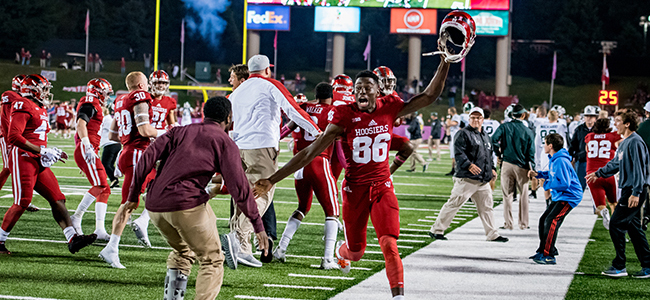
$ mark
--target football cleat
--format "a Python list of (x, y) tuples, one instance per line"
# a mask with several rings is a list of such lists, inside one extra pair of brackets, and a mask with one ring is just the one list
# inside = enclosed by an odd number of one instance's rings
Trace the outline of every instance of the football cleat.
[(111, 247), (107, 246), (101, 251), (100, 250), (99, 257), (101, 258), (113, 268), (124, 269), (125, 269), (125, 265), (124, 267), (120, 262), (120, 261), (117, 250)]
[(0, 242), (0, 254), (11, 254), (11, 252), (6, 248), (5, 243), (6, 242)]
[(28, 207), (27, 206), (26, 211), (31, 212), (36, 212), (40, 210), (40, 208), (39, 208), (32, 203), (30, 203)]
[(237, 258), (240, 247), (239, 242), (233, 232), (221, 235), (220, 240), (221, 238), (222, 249), (224, 253), (226, 265), (233, 270), (237, 268)]
[(81, 226), (81, 219), (77, 217), (74, 215), (73, 215), (69, 217), (75, 230), (78, 235), (83, 235), (82, 229)]
[(283, 263), (287, 262), (286, 261), (286, 251), (283, 250), (278, 246), (273, 253), (273, 258)]
[(148, 233), (145, 226), (142, 226), (135, 221), (132, 221), (130, 224), (132, 230), (136, 236), (137, 240), (138, 238), (138, 243), (147, 248), (151, 248), (151, 244), (148, 237)]
[(345, 241), (341, 240), (337, 242), (335, 250), (338, 265), (340, 270), (345, 274), (349, 273), (351, 268), (351, 265), (349, 260), (345, 259), (340, 256), (339, 251), (340, 248), (344, 242)]
[(338, 263), (337, 262), (334, 258), (322, 258), (320, 268), (326, 270), (338, 269), (340, 268)]
[(105, 231), (103, 231), (97, 230), (93, 233), (97, 235), (97, 240), (101, 240), (107, 242), (110, 240), (110, 234), (109, 234)]
[(83, 248), (91, 244), (96, 240), (97, 236), (96, 234), (84, 235), (79, 235), (77, 234), (72, 238), (68, 244), (68, 248), (71, 253), (74, 254), (76, 253)]

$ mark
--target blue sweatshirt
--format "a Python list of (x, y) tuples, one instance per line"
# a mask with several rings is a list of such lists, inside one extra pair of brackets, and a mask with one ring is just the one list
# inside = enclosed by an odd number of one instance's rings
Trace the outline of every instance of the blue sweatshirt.
[(615, 157), (604, 166), (596, 171), (596, 176), (606, 178), (614, 175), (620, 171), (618, 184), (619, 188), (624, 189), (628, 188), (632, 190), (632, 195), (637, 197), (641, 194), (645, 184), (648, 184), (650, 169), (650, 161), (647, 147), (641, 137), (635, 132), (622, 141), (616, 151)]
[(551, 189), (551, 195), (552, 201), (567, 201), (572, 208), (576, 207), (582, 200), (583, 193), (581, 185), (577, 175), (571, 164), (571, 157), (566, 149), (562, 149), (553, 155), (549, 155), (549, 171), (540, 171), (537, 176), (537, 178), (545, 179), (544, 186), (545, 191)]

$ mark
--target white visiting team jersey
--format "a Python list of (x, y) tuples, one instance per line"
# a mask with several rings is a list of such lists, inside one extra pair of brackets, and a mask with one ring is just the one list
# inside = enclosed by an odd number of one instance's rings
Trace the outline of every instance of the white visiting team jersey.
[(559, 134), (563, 138), (564, 142), (563, 146), (566, 150), (567, 146), (567, 127), (565, 123), (562, 123), (558, 121), (551, 123), (550, 122), (538, 123), (535, 129), (535, 143), (536, 149), (535, 156), (536, 170), (547, 170), (549, 161), (548, 156), (544, 151), (544, 139), (548, 134), (555, 133)]
[(500, 124), (498, 121), (490, 119), (485, 119), (483, 125), (483, 129), (491, 138), (493, 134), (497, 129), (500, 125)]
[(465, 113), (461, 114), (460, 113), (460, 118), (462, 123), (464, 124), (463, 128), (469, 126), (469, 114)]

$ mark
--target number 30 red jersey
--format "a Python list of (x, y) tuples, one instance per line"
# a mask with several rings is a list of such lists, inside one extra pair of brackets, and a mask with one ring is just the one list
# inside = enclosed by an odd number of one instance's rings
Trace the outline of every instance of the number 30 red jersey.
[(167, 128), (167, 117), (172, 110), (176, 109), (177, 102), (174, 98), (167, 96), (163, 96), (160, 100), (152, 99), (151, 105), (152, 105), (153, 114), (151, 120), (151, 124), (158, 130), (162, 130)]
[(123, 96), (115, 101), (115, 115), (114, 117), (118, 126), (118, 132), (121, 144), (125, 147), (130, 147), (140, 149), (146, 148), (150, 143), (150, 139), (144, 137), (139, 133), (135, 119), (134, 106), (140, 103), (145, 102), (149, 104), (149, 118), (151, 121), (152, 112), (151, 103), (152, 99), (150, 94), (145, 91), (139, 90), (131, 92), (127, 95)]
[(390, 177), (389, 162), (389, 152), (393, 123), (398, 113), (403, 109), (404, 102), (393, 94), (376, 99), (376, 109), (371, 113), (360, 111), (356, 104), (351, 104), (339, 106), (333, 108), (328, 119), (330, 123), (344, 128), (342, 144), (348, 166), (345, 176), (346, 181), (357, 184), (378, 182), (386, 180)]
[[(25, 113), (30, 115), (22, 135), (26, 140), (39, 147), (47, 147), (47, 134), (50, 132), (49, 119), (46, 108), (42, 107), (30, 100), (25, 98), (15, 99), (11, 115), (12, 120), (18, 114), (23, 114)], [(12, 134), (12, 132), (8, 132), (8, 136)]]
[(615, 142), (621, 139), (620, 134), (614, 133), (597, 134), (592, 132), (588, 134), (585, 138), (587, 162), (586, 169), (587, 174), (597, 171), (600, 168), (604, 166), (612, 159), (613, 159), (617, 148)]
[[(332, 105), (317, 103), (304, 103), (299, 106), (312, 117), (311, 118), (321, 131), (325, 131), (325, 129), (329, 123), (327, 119), (330, 111), (333, 107)], [(298, 126), (292, 134), (295, 145), (293, 149), (294, 155), (311, 144), (316, 138)], [(319, 155), (328, 159), (330, 158), (333, 145), (330, 145), (327, 149)]]
[(98, 152), (101, 138), (101, 133), (103, 117), (103, 112), (102, 107), (97, 98), (92, 96), (85, 96), (81, 98), (77, 107), (77, 116), (79, 113), (79, 111), (84, 104), (91, 104), (96, 111), (94, 116), (90, 119), (86, 126), (87, 126), (87, 132), (89, 140), (94, 149)]

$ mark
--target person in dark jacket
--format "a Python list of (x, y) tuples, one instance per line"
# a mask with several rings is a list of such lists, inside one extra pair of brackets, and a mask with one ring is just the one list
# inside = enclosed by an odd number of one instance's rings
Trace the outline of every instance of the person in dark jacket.
[(570, 211), (578, 205), (582, 199), (582, 190), (576, 173), (571, 164), (571, 159), (567, 151), (563, 148), (564, 144), (564, 139), (560, 134), (552, 133), (545, 137), (544, 152), (550, 156), (549, 161), (549, 171), (541, 171), (538, 173), (530, 169), (529, 176), (544, 180), (544, 190), (551, 190), (551, 201), (547, 204), (547, 208), (540, 218), (538, 230), (540, 243), (535, 255), (529, 257), (539, 264), (556, 264), (555, 255), (558, 254), (555, 245), (559, 229), (563, 221)]
[(504, 205), (504, 215), (505, 223), (502, 228), (511, 230), (515, 228), (512, 213), (512, 206), (514, 190), (512, 186), (515, 186), (521, 198), (519, 202), (519, 229), (529, 229), (528, 202), (528, 170), (534, 170), (535, 167), (534, 158), (535, 151), (533, 134), (523, 122), (525, 116), (526, 110), (522, 105), (518, 104), (513, 107), (513, 117), (512, 121), (502, 124), (495, 132), (492, 137), (493, 148), (498, 158), (502, 161), (501, 170), (501, 188), (503, 193)]
[(428, 144), (429, 158), (431, 162), (433, 159), (433, 155), (432, 151), (434, 147), (437, 151), (437, 160), (440, 161), (441, 159), (440, 141), (441, 135), (441, 129), (442, 125), (438, 117), (438, 112), (431, 112), (431, 131), (430, 135), (428, 139)]
[(456, 161), (456, 172), (453, 178), (454, 184), (449, 200), (444, 204), (429, 234), (433, 239), (447, 240), (443, 233), (449, 226), (453, 218), (465, 202), (471, 197), (476, 206), (480, 218), (483, 224), (488, 241), (507, 242), (508, 238), (499, 235), (495, 222), (493, 211), (493, 201), (492, 190), (489, 183), (496, 175), (496, 171), (492, 157), (492, 145), (489, 137), (482, 127), (484, 116), (483, 109), (474, 106), (469, 113), (469, 125), (458, 132), (454, 141), (454, 153)]
[(416, 118), (417, 113), (413, 113), (408, 121), (409, 127), (407, 129), (410, 135), (410, 141), (413, 151), (410, 157), (410, 169), (406, 172), (414, 172), (416, 168), (416, 161), (421, 164), (423, 168), (423, 172), (425, 172), (428, 165), (421, 155), (417, 151), (422, 141), (422, 133), (421, 129), (420, 124), (417, 117)]
[(615, 122), (618, 132), (624, 139), (619, 145), (615, 157), (603, 167), (585, 177), (588, 182), (593, 182), (600, 178), (607, 178), (619, 173), (618, 185), (621, 190), (620, 197), (610, 221), (610, 236), (615, 248), (616, 255), (610, 268), (601, 274), (612, 277), (623, 277), (628, 275), (626, 269), (626, 242), (625, 233), (627, 232), (631, 241), (642, 268), (640, 272), (633, 274), (634, 278), (650, 278), (650, 251), (647, 238), (641, 227), (641, 209), (646, 199), (647, 193), (648, 177), (650, 173), (650, 160), (647, 147), (641, 137), (635, 132), (637, 128), (637, 116), (635, 112), (616, 113)]
[[(649, 150), (650, 148), (650, 101), (645, 104), (644, 109), (646, 120), (639, 124), (638, 130), (636, 132), (644, 141)], [(642, 223), (642, 229), (647, 232), (648, 223), (650, 223), (650, 203), (646, 202)]]
[(591, 106), (587, 106), (584, 111), (584, 123), (576, 127), (569, 149), (569, 154), (572, 156), (573, 160), (572, 160), (583, 190), (584, 191), (587, 185), (585, 180), (586, 170), (586, 146), (585, 139), (586, 135), (592, 132), (593, 127), (598, 117), (598, 111)]

